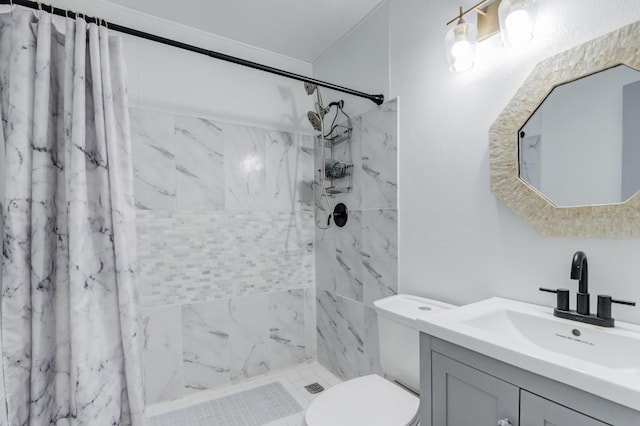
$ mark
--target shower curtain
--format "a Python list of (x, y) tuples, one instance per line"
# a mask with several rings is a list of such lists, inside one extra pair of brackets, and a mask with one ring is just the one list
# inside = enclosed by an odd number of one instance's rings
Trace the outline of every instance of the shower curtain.
[(6, 420), (9, 425), (67, 425), (98, 426), (143, 424), (144, 403), (138, 283), (136, 265), (132, 162), (125, 75), (120, 38), (109, 37), (107, 29), (79, 20), (66, 19), (64, 33), (56, 31), (49, 13), (36, 13), (17, 7), (10, 13), (0, 14), (0, 110), (6, 158), (2, 276), (1, 326)]

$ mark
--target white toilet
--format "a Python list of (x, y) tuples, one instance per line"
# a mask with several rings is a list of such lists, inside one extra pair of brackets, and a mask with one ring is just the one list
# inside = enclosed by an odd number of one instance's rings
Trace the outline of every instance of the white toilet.
[[(306, 426), (414, 426), (419, 424), (418, 413), (419, 399), (414, 393), (389, 380), (374, 374), (343, 382), (325, 391), (312, 402), (305, 413)], [(397, 295), (375, 301), (374, 305), (378, 315), (380, 362), (385, 375), (409, 389), (419, 392), (419, 332), (416, 327), (416, 317), (452, 308), (453, 305), (408, 295)]]

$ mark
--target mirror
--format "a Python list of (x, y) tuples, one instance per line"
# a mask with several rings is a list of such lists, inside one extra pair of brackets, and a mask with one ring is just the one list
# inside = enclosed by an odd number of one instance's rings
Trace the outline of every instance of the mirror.
[[(554, 237), (603, 237), (640, 238), (640, 202), (639, 185), (633, 176), (625, 176), (625, 172), (632, 171), (632, 164), (639, 164), (640, 153), (635, 153), (640, 147), (615, 141), (616, 135), (625, 134), (624, 126), (615, 118), (618, 124), (615, 128), (602, 124), (603, 133), (593, 138), (596, 149), (610, 148), (609, 154), (591, 153), (598, 159), (581, 172), (568, 162), (586, 163), (586, 152), (582, 144), (586, 137), (596, 135), (594, 130), (584, 130), (582, 120), (577, 127), (561, 127), (575, 120), (565, 106), (553, 120), (547, 118), (564, 96), (572, 102), (577, 91), (582, 95), (597, 89), (582, 87), (617, 74), (623, 75), (620, 85), (625, 86), (639, 80), (640, 60), (640, 23), (635, 23), (539, 62), (490, 128), (490, 180), (492, 193), (541, 234)], [(571, 190), (584, 187), (586, 191), (579, 197), (560, 196), (544, 182), (548, 177), (560, 184), (567, 181)], [(596, 95), (591, 101), (575, 102), (573, 109), (598, 107), (600, 112), (595, 115), (611, 115), (609, 109), (601, 109), (604, 97)], [(621, 106), (619, 98), (616, 102), (618, 119), (632, 109)], [(528, 144), (534, 151), (536, 144), (541, 144), (540, 156), (525, 152)], [(595, 190), (597, 185), (609, 187), (607, 195)], [(547, 134), (546, 127), (559, 126), (556, 134)], [(545, 168), (555, 162), (555, 172), (546, 173)], [(566, 145), (551, 145), (554, 139), (561, 139)], [(609, 167), (607, 175), (594, 176)], [(526, 164), (520, 165), (521, 152)], [(605, 159), (611, 166), (604, 167)], [(536, 143), (535, 135), (541, 136)], [(631, 162), (625, 165), (628, 156)], [(632, 82), (630, 75), (636, 76)]]
[(619, 65), (555, 87), (518, 132), (519, 148), (519, 177), (539, 192), (557, 206), (581, 206), (624, 202), (640, 190), (640, 95), (640, 72), (625, 65)]

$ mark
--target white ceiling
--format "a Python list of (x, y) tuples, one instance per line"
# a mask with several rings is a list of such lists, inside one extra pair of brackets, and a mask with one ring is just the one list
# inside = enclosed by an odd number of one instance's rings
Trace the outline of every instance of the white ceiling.
[(194, 0), (108, 0), (120, 5), (192, 27), (308, 62), (313, 62), (372, 11), (385, 0)]

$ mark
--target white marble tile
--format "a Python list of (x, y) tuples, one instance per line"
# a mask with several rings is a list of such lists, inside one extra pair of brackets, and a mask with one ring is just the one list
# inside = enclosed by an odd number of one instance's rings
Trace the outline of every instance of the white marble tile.
[(317, 335), (316, 326), (317, 322), (316, 315), (316, 287), (305, 289), (304, 300), (305, 330), (305, 356), (307, 360), (315, 360), (317, 356)]
[(314, 138), (310, 135), (297, 135), (300, 142), (300, 166), (302, 170), (302, 174), (298, 183), (299, 202), (302, 209), (310, 210), (313, 209), (314, 201), (314, 180), (315, 176), (314, 161)]
[(361, 250), (361, 212), (350, 210), (347, 224), (341, 228), (334, 225), (325, 230), (316, 229), (315, 236), (315, 252), (316, 284), (317, 288), (332, 292), (359, 302), (363, 301), (363, 270)]
[(336, 262), (335, 257), (335, 245), (334, 234), (331, 229), (326, 230), (316, 229), (315, 234), (314, 246), (315, 258), (315, 278), (316, 288), (328, 291), (332, 293), (336, 293), (336, 275), (334, 270)]
[(362, 190), (362, 209), (389, 208), (397, 208), (397, 101), (390, 101), (362, 115), (362, 174), (359, 176)]
[(361, 224), (361, 216), (362, 212), (350, 210), (347, 223), (344, 227), (333, 226), (327, 232), (332, 233), (335, 243), (335, 257), (333, 261), (333, 266), (335, 277), (336, 294), (353, 300), (359, 302), (363, 302), (363, 269), (361, 249), (361, 239), (362, 235)]
[(364, 318), (364, 343), (365, 357), (367, 362), (365, 374), (373, 374), (384, 375), (380, 362), (379, 334), (377, 313), (374, 308), (365, 307)]
[(290, 366), (305, 361), (305, 291), (301, 289), (269, 294), (269, 309), (270, 351), (271, 369), (278, 369)]
[(227, 210), (264, 210), (266, 206), (266, 165), (265, 150), (266, 130), (251, 127), (228, 124), (224, 124), (223, 129), (224, 133), (225, 155), (224, 169), (225, 173), (225, 206)]
[(364, 305), (319, 289), (317, 296), (318, 361), (335, 374), (344, 379), (351, 379), (366, 373), (368, 369), (368, 363), (365, 356), (364, 338), (365, 334), (364, 317)]
[(397, 294), (398, 285), (397, 281), (398, 267), (397, 226), (397, 210), (393, 209), (371, 210), (362, 212), (362, 250), (363, 272), (363, 300), (366, 306), (373, 307), (373, 301), (390, 295)]
[(269, 294), (250, 296), (231, 299), (229, 303), (230, 335), (231, 381), (236, 381), (262, 374), (271, 370), (269, 347)]
[(134, 186), (136, 206), (140, 209), (165, 210), (174, 210), (176, 206), (175, 141), (173, 115), (136, 108), (130, 108), (132, 147), (135, 177)]
[(229, 316), (228, 311), (228, 305), (226, 301), (216, 301), (182, 305), (183, 360), (184, 366), (184, 383), (187, 393), (221, 386), (230, 382)]
[(182, 396), (184, 387), (182, 357), (181, 307), (177, 306), (172, 306), (143, 310), (143, 323), (145, 340), (144, 353), (144, 364), (147, 400), (148, 404), (175, 399)]
[(225, 149), (223, 131), (219, 124), (209, 120), (194, 117), (176, 116), (175, 121), (177, 184), (177, 207), (181, 210), (220, 210), (225, 208), (225, 198), (224, 194), (225, 182), (224, 164), (225, 160)]
[(288, 212), (308, 208), (312, 204), (309, 193), (305, 193), (308, 189), (312, 180), (313, 172), (311, 137), (305, 137), (288, 132), (272, 131), (266, 131), (266, 207), (268, 211)]
[(539, 189), (541, 188), (541, 134), (524, 137), (520, 141), (519, 153), (520, 157), (520, 178), (533, 187)]

